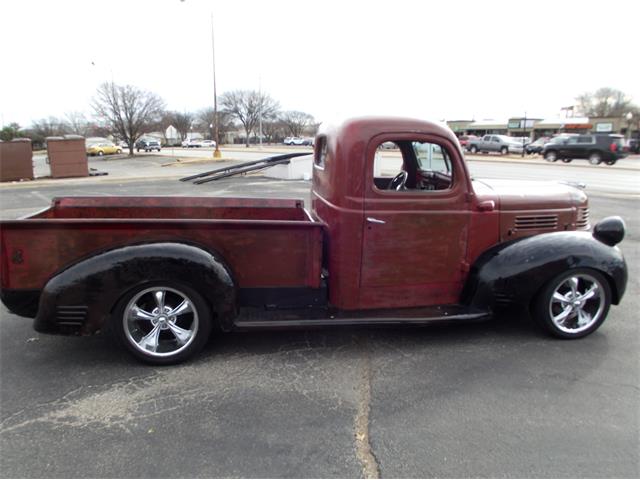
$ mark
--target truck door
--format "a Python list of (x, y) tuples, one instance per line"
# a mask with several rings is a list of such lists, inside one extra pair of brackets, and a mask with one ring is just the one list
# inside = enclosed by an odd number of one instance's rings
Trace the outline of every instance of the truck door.
[(481, 150), (486, 151), (490, 151), (491, 147), (491, 136), (489, 135), (485, 135), (482, 140), (481, 145)]
[[(453, 144), (446, 139), (433, 136), (408, 134), (394, 137), (382, 136), (374, 138), (367, 147), (362, 254), (360, 284), (360, 304), (363, 308), (408, 307), (456, 303), (460, 296), (463, 279), (463, 263), (466, 253), (469, 213), (468, 192), (470, 188), (466, 168)], [(393, 141), (399, 148), (395, 151), (380, 148), (383, 142)]]

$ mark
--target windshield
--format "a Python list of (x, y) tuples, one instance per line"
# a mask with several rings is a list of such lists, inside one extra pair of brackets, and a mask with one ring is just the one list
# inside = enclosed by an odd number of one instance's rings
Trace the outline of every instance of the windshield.
[(427, 142), (412, 142), (418, 164), (419, 169), (426, 172), (427, 170), (450, 174), (451, 170), (451, 166), (450, 161), (446, 153), (440, 145)]

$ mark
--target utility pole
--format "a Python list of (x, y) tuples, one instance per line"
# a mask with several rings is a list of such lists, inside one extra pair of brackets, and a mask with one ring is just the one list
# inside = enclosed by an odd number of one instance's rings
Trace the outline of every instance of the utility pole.
[(211, 14), (211, 30), (212, 52), (213, 85), (214, 101), (214, 121), (213, 119), (214, 127), (215, 142), (216, 144), (215, 149), (213, 153), (213, 157), (217, 159), (222, 157), (221, 153), (219, 149), (219, 127), (217, 107), (217, 94), (216, 81), (215, 58), (215, 51), (214, 32), (213, 11)]
[(525, 139), (526, 135), (527, 119), (527, 114), (525, 110), (523, 127), (523, 131), (522, 148), (521, 156), (524, 157), (525, 155)]

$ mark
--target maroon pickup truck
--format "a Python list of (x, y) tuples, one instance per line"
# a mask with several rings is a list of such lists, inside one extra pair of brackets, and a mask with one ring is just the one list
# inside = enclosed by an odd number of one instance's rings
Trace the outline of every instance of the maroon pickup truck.
[[(0, 295), (7, 308), (18, 315), (35, 317), (35, 329), (40, 332), (86, 335), (108, 329), (137, 358), (156, 364), (178, 363), (197, 352), (206, 342), (211, 332), (268, 328), (370, 324), (418, 324), (436, 321), (467, 321), (487, 318), (498, 309), (515, 303), (531, 307), (532, 317), (552, 334), (564, 338), (580, 338), (596, 330), (606, 318), (611, 304), (619, 304), (625, 290), (628, 269), (617, 245), (624, 236), (624, 222), (616, 216), (602, 220), (590, 232), (588, 201), (584, 191), (560, 183), (471, 179), (457, 140), (450, 130), (432, 123), (405, 119), (365, 118), (351, 120), (316, 136), (310, 211), (299, 200), (151, 197), (69, 197), (54, 199), (51, 207), (25, 219), (0, 222)], [(398, 149), (380, 148), (392, 141)]]

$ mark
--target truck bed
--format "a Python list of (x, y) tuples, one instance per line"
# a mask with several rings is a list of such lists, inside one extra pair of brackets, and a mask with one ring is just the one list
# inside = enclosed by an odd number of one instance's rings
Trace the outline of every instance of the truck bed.
[(40, 290), (51, 276), (81, 259), (100, 252), (128, 245), (155, 242), (175, 242), (192, 244), (217, 253), (228, 263), (240, 288), (318, 287), (320, 283), (322, 244), (322, 224), (312, 219), (301, 200), (198, 197), (66, 197), (53, 199), (51, 207), (20, 220), (0, 222), (0, 286), (6, 290)]

